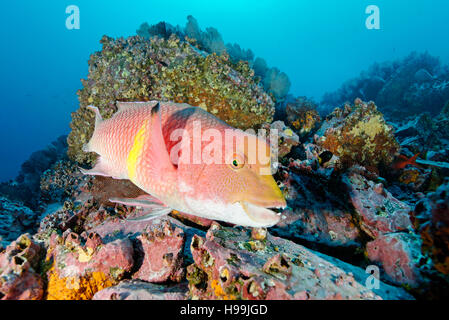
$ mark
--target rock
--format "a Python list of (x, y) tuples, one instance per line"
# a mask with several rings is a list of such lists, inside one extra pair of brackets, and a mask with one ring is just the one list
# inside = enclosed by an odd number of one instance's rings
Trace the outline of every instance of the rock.
[(425, 82), (433, 80), (434, 78), (426, 69), (422, 68), (415, 73), (414, 78), (416, 81), (421, 82)]
[(398, 181), (406, 185), (416, 192), (421, 191), (425, 191), (430, 182), (432, 175), (432, 169), (425, 169), (409, 166), (405, 167), (407, 168), (402, 169), (399, 177)]
[(421, 240), (416, 234), (400, 232), (398, 233), (384, 234), (372, 241), (367, 243), (366, 248), (367, 256), (369, 260), (380, 263), (386, 274), (388, 280), (398, 284), (406, 284), (416, 288), (422, 282), (421, 275), (419, 268), (419, 264), (422, 257), (420, 250), (421, 246)]
[(213, 220), (208, 219), (188, 214), (174, 210), (173, 210), (171, 214), (171, 215), (175, 217), (179, 220), (183, 222), (190, 222), (202, 227), (210, 227), (210, 226), (213, 222)]
[(157, 283), (165, 282), (169, 280), (176, 282), (180, 282), (184, 275), (184, 269), (182, 268), (183, 260), (183, 251), (185, 239), (183, 231), (179, 228), (175, 227), (167, 221), (148, 229), (143, 233), (137, 237), (142, 254), (140, 267), (132, 278)]
[(443, 65), (438, 58), (425, 53), (412, 53), (401, 59), (379, 63), (375, 63), (361, 73), (359, 77), (346, 81), (337, 91), (324, 94), (322, 104), (333, 106), (338, 106), (359, 97), (366, 101), (374, 100), (382, 112), (387, 115), (389, 119), (401, 120), (408, 116), (420, 114), (425, 110), (434, 115), (439, 113), (443, 105), (449, 98), (449, 74), (447, 70), (447, 65)]
[(390, 108), (389, 112), (400, 114), (416, 114), (422, 112), (422, 110), (429, 110), (430, 104), (416, 104), (414, 102), (412, 107), (408, 102), (410, 101), (406, 98), (412, 87), (420, 84), (421, 80), (416, 78), (417, 75), (423, 77), (426, 72), (420, 70), (424, 69), (427, 73), (434, 74), (439, 73), (443, 68), (437, 58), (429, 55), (428, 53), (419, 54), (415, 52), (403, 59), (392, 64), (395, 65), (394, 70), (375, 100), (386, 110)]
[(304, 137), (316, 129), (321, 121), (321, 119), (318, 112), (316, 103), (306, 97), (299, 97), (292, 101), (287, 102), (285, 109), (287, 120), (288, 125), (294, 128), (300, 137)]
[(20, 202), (12, 201), (4, 197), (0, 197), (0, 236), (1, 240), (0, 245), (6, 246), (12, 241), (18, 238), (22, 234), (28, 232), (33, 233), (35, 226), (37, 216), (32, 210), (25, 206)]
[(267, 234), (267, 240), (261, 241), (252, 239), (249, 231), (239, 228), (228, 228), (213, 224), (204, 238), (196, 236), (192, 239), (191, 248), (195, 263), (188, 267), (187, 274), (191, 294), (193, 299), (300, 299), (413, 299), (410, 295), (401, 289), (381, 283), (379, 289), (370, 290), (365, 287), (367, 276), (363, 270), (338, 260), (305, 248), (290, 241)]
[(73, 208), (73, 202), (67, 201), (62, 204), (56, 204), (47, 207), (48, 211), (44, 212), (41, 217), (41, 220), (39, 225), (38, 234), (41, 238), (46, 238), (51, 234), (53, 230), (58, 230), (62, 232), (66, 231), (69, 228), (73, 228), (77, 226), (77, 215)]
[(403, 124), (398, 127), (395, 134), (402, 148), (406, 148), (414, 154), (419, 153), (425, 155), (427, 151), (433, 150), (437, 150), (442, 146), (442, 142), (440, 139), (440, 134), (438, 130), (436, 121), (428, 113), (424, 113), (417, 116), (413, 119)]
[(291, 83), (286, 73), (281, 72), (278, 68), (274, 67), (267, 70), (264, 77), (263, 82), (263, 86), (268, 92), (272, 93), (276, 101), (280, 101), (288, 94), (291, 84)]
[(382, 77), (378, 76), (374, 76), (364, 80), (359, 92), (361, 95), (362, 93), (362, 99), (366, 101), (375, 101), (379, 92), (383, 87), (385, 85), (385, 81)]
[(0, 183), (0, 195), (2, 195), (14, 202), (20, 202), (34, 211), (39, 211), (41, 203), (40, 194), (40, 183), (41, 175), (48, 169), (52, 167), (55, 162), (67, 158), (67, 149), (66, 136), (60, 136), (58, 138), (43, 149), (33, 152), (29, 158), (21, 166), (18, 176), (12, 181)]
[(407, 107), (403, 112), (418, 114), (422, 113), (423, 111), (428, 112), (433, 116), (438, 115), (444, 105), (449, 98), (449, 79), (440, 79), (436, 78), (427, 82), (416, 82), (411, 85), (404, 94), (402, 104)]
[(124, 280), (117, 285), (101, 290), (94, 295), (93, 300), (183, 300), (187, 298), (188, 292), (188, 287), (185, 282), (173, 285), (162, 285), (144, 282), (137, 280)]
[(185, 236), (185, 243), (182, 252), (184, 252), (185, 258), (189, 261), (191, 260), (191, 256), (189, 246), (194, 235), (204, 236), (205, 232), (198, 229), (186, 226), (182, 222), (170, 217), (165, 217), (156, 219), (144, 221), (133, 221), (115, 218), (111, 218), (105, 221), (101, 224), (91, 229), (87, 229), (88, 232), (94, 232), (99, 234), (103, 241), (108, 242), (119, 239), (127, 238), (134, 241), (141, 235), (147, 231), (145, 230), (156, 228), (166, 223), (168, 223), (174, 227), (179, 228), (182, 230)]
[(347, 186), (351, 202), (354, 206), (356, 215), (359, 220), (360, 228), (370, 236), (375, 239), (380, 235), (388, 233), (411, 230), (412, 226), (409, 215), (412, 209), (409, 205), (394, 198), (389, 191), (385, 189), (382, 183), (376, 183), (367, 179), (354, 169), (344, 174), (342, 181)]
[(44, 281), (37, 272), (39, 267), (39, 261), (42, 249), (37, 243), (32, 240), (29, 234), (24, 234), (14, 241), (2, 252), (0, 252), (0, 300), (37, 300), (42, 299), (44, 292)]
[(425, 198), (419, 201), (414, 210), (412, 219), (416, 229), (422, 240), (422, 251), (423, 255), (429, 256), (432, 260), (434, 268), (440, 273), (445, 276), (447, 283), (449, 283), (449, 199), (449, 181), (447, 181), (434, 192), (429, 193)]
[(267, 141), (270, 142), (270, 139), (276, 136), (278, 137), (277, 146), (274, 142), (270, 144), (272, 154), (280, 158), (284, 157), (289, 154), (292, 148), (299, 145), (299, 139), (298, 135), (285, 125), (283, 121), (278, 120), (270, 124), (268, 123), (262, 125), (261, 129), (265, 129), (267, 133)]
[(344, 200), (346, 196), (341, 189), (341, 181), (327, 173), (324, 168), (314, 169), (308, 160), (291, 162), (288, 168), (282, 168), (282, 187), (288, 204), (291, 210), (282, 212), (287, 218), (271, 229), (274, 234), (292, 239), (300, 239), (333, 247), (340, 246), (360, 246), (360, 233), (352, 216), (352, 208)]
[(321, 127), (314, 136), (315, 144), (330, 151), (335, 155), (339, 157), (343, 165), (347, 168), (355, 164), (371, 167), (388, 166), (392, 162), (395, 155), (399, 151), (399, 146), (395, 138), (392, 126), (388, 125), (374, 103), (373, 102), (363, 103), (360, 99), (356, 99), (354, 107), (347, 104), (343, 110), (336, 108), (326, 119)]
[(51, 168), (47, 170), (41, 175), (40, 186), (41, 200), (47, 203), (63, 202), (67, 199), (73, 196), (78, 186), (83, 179), (83, 176), (79, 170), (79, 167), (73, 162), (65, 160), (59, 160)]
[(91, 299), (96, 292), (108, 287), (116, 284), (122, 279), (125, 274), (130, 272), (134, 262), (133, 257), (134, 253), (132, 243), (129, 239), (119, 239), (105, 244), (97, 233), (90, 233), (86, 238), (80, 237), (78, 234), (71, 232), (69, 228), (62, 237), (57, 236), (55, 232), (52, 236), (53, 238), (47, 253), (46, 262), (52, 266), (47, 273), (48, 280), (47, 299), (52, 300), (80, 300)]

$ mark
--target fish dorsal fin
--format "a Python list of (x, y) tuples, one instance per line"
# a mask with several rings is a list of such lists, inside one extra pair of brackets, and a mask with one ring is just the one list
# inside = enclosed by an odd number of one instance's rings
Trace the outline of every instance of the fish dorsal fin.
[(155, 101), (151, 101), (137, 102), (127, 102), (117, 101), (116, 103), (118, 110), (117, 112), (119, 112), (127, 110), (132, 108), (136, 108), (149, 106), (153, 106), (157, 104), (159, 102)]

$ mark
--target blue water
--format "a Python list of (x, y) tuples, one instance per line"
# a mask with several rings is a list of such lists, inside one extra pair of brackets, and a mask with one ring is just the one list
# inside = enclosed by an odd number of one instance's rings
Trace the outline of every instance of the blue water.
[[(347, 79), (356, 76), (373, 62), (400, 58), (414, 51), (426, 51), (435, 56), (439, 56), (444, 63), (449, 63), (449, 0), (385, 0), (365, 1), (360, 0), (272, 1), (267, 0), (247, 1), (162, 1), (158, 0), (126, 1), (75, 0), (69, 1), (18, 1), (3, 1), (0, 8), (1, 69), (0, 166), (0, 181), (15, 177), (21, 164), (34, 151), (43, 147), (58, 136), (69, 132), (70, 113), (78, 108), (76, 92), (81, 86), (80, 79), (87, 76), (87, 62), (89, 55), (100, 48), (99, 40), (103, 34), (115, 37), (133, 35), (142, 22), (155, 23), (165, 20), (173, 25), (185, 25), (187, 15), (193, 15), (203, 29), (210, 26), (217, 28), (226, 42), (235, 42), (244, 48), (250, 48), (256, 55), (264, 58), (270, 66), (275, 66), (289, 75), (292, 84), (290, 92), (294, 95), (305, 95), (319, 100), (323, 93), (337, 89)], [(381, 30), (368, 30), (365, 25), (365, 8), (373, 3), (380, 8)], [(68, 5), (77, 5), (80, 9), (80, 30), (68, 30), (65, 25), (66, 16), (65, 10)]]

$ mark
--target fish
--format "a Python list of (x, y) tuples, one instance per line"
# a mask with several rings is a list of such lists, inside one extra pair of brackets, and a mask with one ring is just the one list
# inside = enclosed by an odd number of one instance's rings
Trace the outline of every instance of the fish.
[(333, 156), (333, 153), (329, 151), (324, 151), (318, 156), (319, 164), (322, 165), (323, 165), (329, 161), (330, 161)]
[(416, 162), (417, 159), (420, 154), (421, 153), (418, 153), (413, 156), (414, 157), (409, 158), (403, 155), (399, 155), (399, 159), (393, 163), (393, 168), (398, 170), (401, 169), (405, 168), (407, 165), (411, 165), (416, 167), (420, 167)]
[[(145, 214), (139, 220), (152, 219), (166, 215), (175, 210), (200, 217), (248, 227), (269, 227), (278, 223), (282, 217), (275, 211), (286, 207), (286, 200), (271, 173), (271, 150), (268, 141), (255, 134), (248, 133), (230, 126), (210, 113), (201, 108), (182, 103), (149, 101), (145, 102), (117, 102), (118, 111), (109, 119), (103, 119), (97, 107), (91, 106), (86, 107), (95, 113), (95, 129), (89, 142), (83, 146), (83, 152), (94, 152), (99, 155), (92, 169), (81, 169), (83, 174), (107, 176), (116, 179), (127, 179), (148, 194), (133, 199), (111, 198), (112, 202), (144, 208)], [(229, 132), (232, 137), (231, 143), (225, 143)], [(259, 159), (254, 154), (263, 154), (267, 157)], [(215, 161), (206, 159), (206, 154)]]

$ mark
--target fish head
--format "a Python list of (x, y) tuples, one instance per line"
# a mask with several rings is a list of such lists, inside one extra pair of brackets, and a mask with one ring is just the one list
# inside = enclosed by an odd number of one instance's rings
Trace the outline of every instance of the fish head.
[(225, 142), (222, 151), (222, 162), (205, 164), (197, 177), (197, 190), (200, 189), (204, 199), (212, 202), (214, 207), (222, 209), (219, 220), (226, 221), (234, 224), (252, 227), (271, 227), (280, 221), (280, 215), (271, 209), (286, 207), (286, 200), (271, 173), (271, 152), (270, 147), (266, 140), (254, 135), (234, 129), (234, 143)]

